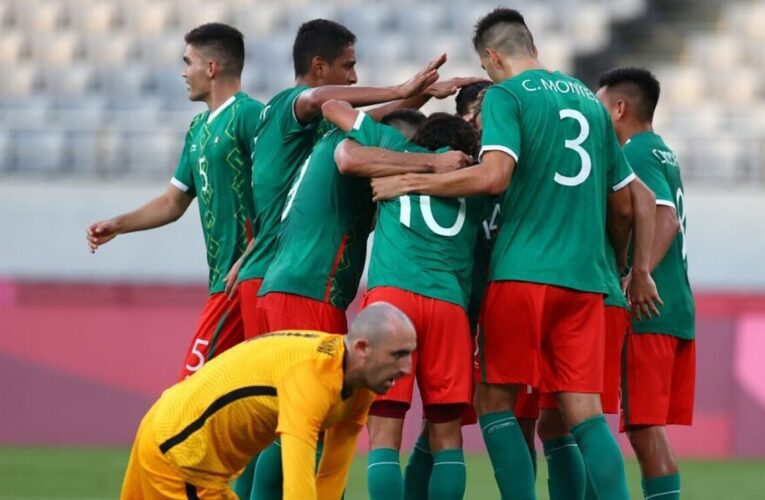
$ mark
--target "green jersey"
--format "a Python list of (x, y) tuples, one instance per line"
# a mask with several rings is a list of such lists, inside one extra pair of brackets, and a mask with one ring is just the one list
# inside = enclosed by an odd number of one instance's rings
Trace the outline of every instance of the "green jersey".
[(605, 246), (607, 262), (609, 266), (608, 281), (608, 292), (604, 299), (604, 305), (607, 307), (618, 307), (630, 310), (629, 304), (621, 288), (621, 282), (617, 268), (616, 257), (615, 251), (609, 239), (607, 237)]
[[(412, 194), (379, 203), (369, 270), (368, 289), (384, 286), (394, 287), (432, 298), (453, 303), (467, 310), (472, 279), (472, 261), (477, 233), (486, 214), (487, 201), (482, 198), (443, 198)], [(432, 153), (433, 152), (407, 142), (403, 135), (391, 127), (378, 123), (364, 115), (357, 130), (352, 131), (348, 136), (365, 146), (375, 146), (402, 152)]]
[(633, 179), (634, 175), (621, 150), (608, 113), (589, 89), (579, 81), (561, 73), (544, 70), (528, 70), (488, 89), (482, 107), (483, 131), (481, 152), (502, 151), (517, 160), (511, 182), (501, 199), (501, 228), (493, 250), (490, 268), (490, 281), (513, 280), (549, 284), (588, 292), (607, 293), (609, 268), (605, 253), (606, 200), (609, 189), (621, 189)]
[(334, 157), (335, 149), (348, 136), (339, 129), (333, 128), (316, 143), (309, 159), (304, 162), (289, 193), (285, 207), (281, 215), (282, 221), (277, 240), (276, 254), (266, 274), (259, 293), (278, 292), (290, 293), (329, 303), (345, 310), (355, 297), (365, 263), (367, 240), (372, 225), (375, 209), (368, 179), (343, 175), (339, 172)]
[(633, 330), (637, 333), (658, 333), (670, 335), (685, 339), (693, 339), (695, 335), (695, 316), (694, 303), (687, 273), (686, 220), (684, 193), (677, 158), (660, 137), (652, 132), (644, 132), (634, 136), (624, 145), (624, 152), (640, 178), (655, 194), (657, 205), (671, 206), (675, 209), (680, 222), (680, 229), (665, 256), (651, 274), (664, 304), (660, 309), (661, 315), (651, 319), (633, 322)]
[(298, 96), (311, 87), (305, 86), (298, 86), (284, 90), (272, 98), (263, 110), (260, 123), (256, 132), (252, 164), (252, 188), (255, 212), (254, 227), (254, 248), (245, 258), (238, 277), (240, 281), (264, 277), (276, 251), (276, 238), (288, 192), (299, 169), (309, 156), (322, 120), (318, 119), (306, 124), (301, 124), (296, 117), (294, 107)]
[(248, 243), (248, 227), (254, 216), (251, 188), (251, 156), (255, 132), (263, 105), (240, 91), (212, 113), (207, 111), (196, 116), (191, 122), (177, 169), (171, 181), (177, 187), (198, 200), (209, 269), (209, 293), (222, 292), (225, 287), (224, 278), (231, 267), (241, 256)]
[(488, 283), (489, 267), (494, 240), (496, 236), (498, 228), (497, 223), (501, 209), (498, 202), (494, 202), (488, 217), (482, 223), (477, 235), (473, 256), (473, 268), (471, 292), (468, 309), (468, 317), (473, 330), (478, 323), (483, 296)]

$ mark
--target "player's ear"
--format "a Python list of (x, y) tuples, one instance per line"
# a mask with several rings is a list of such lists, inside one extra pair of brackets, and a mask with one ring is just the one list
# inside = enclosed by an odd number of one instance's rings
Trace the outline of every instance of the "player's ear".
[(364, 338), (359, 338), (354, 341), (352, 345), (354, 353), (360, 360), (368, 358), (371, 350), (371, 346), (368, 340)]
[(617, 120), (623, 118), (626, 112), (627, 108), (627, 102), (623, 99), (618, 99), (615, 104), (615, 117)]
[(216, 76), (220, 69), (219, 62), (213, 59), (207, 60), (206, 71), (208, 78), (212, 78)]
[(320, 56), (314, 56), (311, 62), (311, 70), (314, 75), (315, 76), (320, 79), (325, 77), (326, 72), (328, 67), (326, 60)]

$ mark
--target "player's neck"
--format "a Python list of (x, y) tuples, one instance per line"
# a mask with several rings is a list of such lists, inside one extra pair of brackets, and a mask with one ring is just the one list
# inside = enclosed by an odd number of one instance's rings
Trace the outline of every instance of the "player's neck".
[(537, 58), (525, 56), (523, 57), (510, 57), (505, 60), (508, 67), (508, 78), (516, 76), (526, 71), (538, 69), (546, 70), (547, 69)]
[(207, 99), (206, 100), (207, 106), (211, 113), (215, 112), (216, 110), (237, 93), (241, 91), (241, 84), (239, 80), (218, 80), (214, 81)]
[(622, 127), (617, 131), (617, 135), (620, 142), (623, 146), (629, 139), (636, 135), (646, 132), (653, 132), (652, 123), (650, 122), (633, 122)]

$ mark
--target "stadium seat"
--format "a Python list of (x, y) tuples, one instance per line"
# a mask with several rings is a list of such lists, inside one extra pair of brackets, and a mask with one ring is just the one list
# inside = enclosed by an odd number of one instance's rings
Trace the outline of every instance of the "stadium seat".
[(12, 64), (14, 65), (22, 59), (22, 56), (28, 45), (27, 41), (22, 32), (13, 30), (6, 30), (0, 38), (0, 64)]
[(4, 71), (0, 72), (0, 95), (4, 98), (21, 97), (28, 96), (36, 90), (40, 82), (38, 66), (33, 63), (27, 62), (17, 64), (13, 66), (13, 71)]
[(151, 67), (160, 69), (172, 66), (178, 68), (179, 73), (183, 68), (183, 57), (185, 45), (184, 38), (184, 33), (171, 33), (142, 37), (138, 42), (141, 61)]
[(42, 78), (44, 91), (49, 95), (55, 97), (78, 97), (86, 94), (94, 89), (97, 81), (93, 70), (91, 66), (82, 64), (78, 64), (63, 68), (48, 68), (42, 72)]
[(52, 33), (61, 27), (64, 19), (64, 6), (61, 1), (53, 0), (16, 0), (15, 10), (17, 22), (17, 26), (26, 33)]
[(51, 66), (64, 67), (68, 66), (80, 56), (83, 49), (80, 37), (77, 33), (70, 31), (61, 31), (54, 33), (41, 33), (34, 36), (30, 37), (30, 42), (33, 60), (46, 66)]
[[(184, 33), (202, 24), (213, 22), (217, 22), (228, 23), (232, 22), (227, 2), (194, 0), (189, 0), (176, 3), (179, 18), (178, 25), (180, 30)], [(257, 7), (254, 4), (250, 15), (257, 15), (256, 11)]]
[(246, 4), (233, 6), (231, 12), (232, 25), (241, 31), (245, 37), (245, 42), (248, 42), (251, 38), (277, 31), (284, 21), (285, 13), (279, 4), (273, 3), (259, 4), (254, 14), (252, 3), (248, 1)]
[(176, 13), (173, 4), (166, 2), (155, 2), (148, 0), (137, 0), (129, 2), (122, 2), (124, 9), (125, 30), (140, 37), (148, 35), (157, 35), (170, 32), (177, 24)]
[(34, 172), (55, 174), (63, 168), (64, 150), (64, 135), (60, 130), (44, 129), (16, 131), (13, 138), (16, 148), (16, 158), (19, 168)]
[(86, 60), (92, 65), (102, 67), (106, 66), (111, 67), (120, 68), (132, 58), (136, 56), (137, 46), (135, 38), (129, 34), (122, 32), (115, 32), (107, 35), (99, 34), (92, 34), (86, 37), (84, 45), (85, 49), (84, 54)]
[(175, 169), (183, 144), (183, 134), (160, 126), (149, 132), (142, 132), (128, 133), (127, 139), (126, 159), (132, 170), (139, 175), (145, 175), (157, 178), (169, 178)]
[(66, 15), (68, 19), (70, 28), (83, 35), (102, 35), (106, 34), (113, 35), (115, 26), (120, 19), (120, 9), (122, 2), (116, 2), (109, 0), (68, 0), (67, 4)]
[(136, 96), (141, 95), (146, 91), (149, 86), (150, 78), (150, 71), (145, 65), (133, 63), (121, 66), (118, 71), (113, 68), (102, 68), (97, 71), (97, 83), (99, 88), (102, 93), (116, 100), (118, 100), (125, 96)]

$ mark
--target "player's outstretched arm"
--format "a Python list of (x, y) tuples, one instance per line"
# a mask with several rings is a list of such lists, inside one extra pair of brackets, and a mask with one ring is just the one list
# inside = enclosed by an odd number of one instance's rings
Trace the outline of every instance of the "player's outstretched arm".
[(341, 500), (346, 483), (349, 471), (355, 453), (357, 437), (363, 426), (353, 423), (341, 423), (325, 431), (324, 450), (319, 467), (316, 479), (318, 498), (325, 499)]
[(382, 148), (363, 146), (349, 139), (339, 144), (335, 151), (335, 160), (341, 173), (347, 175), (375, 178), (411, 172), (429, 172), (433, 173), (448, 172), (471, 165), (473, 161), (470, 156), (460, 151), (450, 151), (442, 153), (402, 153)]
[(163, 194), (155, 198), (136, 210), (115, 217), (110, 219), (93, 223), (87, 227), (86, 236), (90, 252), (94, 254), (98, 247), (110, 241), (119, 234), (150, 229), (162, 226), (175, 221), (183, 215), (191, 202), (193, 198), (171, 184)]
[(377, 178), (372, 180), (372, 186), (375, 201), (382, 201), (406, 194), (416, 193), (446, 197), (474, 196), (483, 194), (498, 195), (504, 192), (509, 185), (516, 163), (513, 157), (501, 151), (492, 150), (483, 153), (481, 165), (470, 167), (447, 173), (437, 174), (408, 174)]
[(354, 106), (366, 106), (408, 98), (422, 94), (427, 88), (438, 80), (438, 68), (446, 62), (446, 54), (443, 54), (430, 62), (420, 71), (407, 81), (398, 85), (386, 87), (354, 87), (343, 85), (327, 85), (313, 88), (302, 93), (295, 102), (295, 114), (298, 120), (302, 123), (310, 122), (321, 114), (322, 105), (330, 99), (343, 100)]

